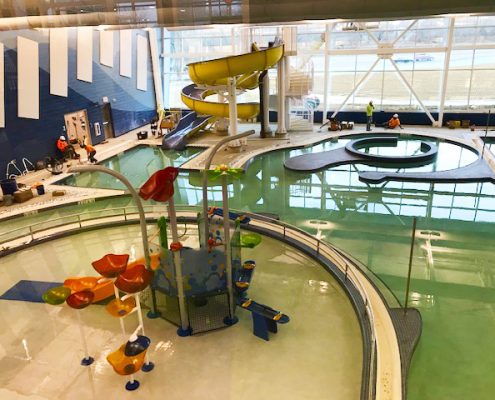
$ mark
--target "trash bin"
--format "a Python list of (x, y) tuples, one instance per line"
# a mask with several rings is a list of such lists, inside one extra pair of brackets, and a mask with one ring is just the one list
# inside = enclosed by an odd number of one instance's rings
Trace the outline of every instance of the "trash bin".
[(38, 195), (44, 195), (45, 193), (44, 185), (38, 185), (36, 188)]
[(18, 189), (17, 184), (15, 179), (4, 179), (0, 181), (0, 186), (4, 195), (13, 195), (15, 191), (19, 190)]

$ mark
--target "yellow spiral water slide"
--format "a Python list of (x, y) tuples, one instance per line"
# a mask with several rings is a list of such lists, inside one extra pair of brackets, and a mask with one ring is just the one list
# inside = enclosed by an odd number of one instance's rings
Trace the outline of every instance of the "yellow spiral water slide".
[[(225, 118), (229, 118), (229, 104), (204, 100), (208, 96), (218, 93), (214, 88), (208, 89), (203, 86), (226, 86), (229, 77), (236, 77), (236, 86), (241, 89), (253, 89), (257, 87), (259, 74), (263, 71), (275, 65), (283, 57), (285, 47), (281, 44), (266, 49), (254, 51), (250, 53), (193, 63), (188, 65), (189, 75), (194, 84), (183, 88), (181, 98), (184, 104), (198, 114)], [(259, 103), (241, 103), (237, 105), (238, 118), (247, 119), (257, 116), (259, 112)], [(202, 88), (195, 85), (202, 85)]]

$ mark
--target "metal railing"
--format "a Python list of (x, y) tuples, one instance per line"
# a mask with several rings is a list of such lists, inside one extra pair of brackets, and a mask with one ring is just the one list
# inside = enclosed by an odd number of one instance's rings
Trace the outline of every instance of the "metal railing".
[[(380, 385), (380, 378), (375, 376), (375, 357), (377, 352), (376, 341), (375, 320), (368, 291), (362, 283), (364, 279), (368, 279), (358, 266), (344, 257), (340, 251), (328, 243), (315, 237), (295, 226), (261, 215), (241, 212), (251, 218), (250, 225), (266, 230), (285, 239), (296, 241), (314, 251), (317, 256), (326, 260), (337, 267), (343, 273), (345, 281), (349, 281), (359, 294), (364, 305), (365, 315), (369, 321), (371, 350), (367, 399), (373, 399), (375, 385)], [(138, 207), (132, 206), (121, 207), (87, 211), (82, 213), (68, 215), (28, 225), (0, 234), (0, 255), (3, 250), (10, 250), (63, 234), (73, 233), (85, 228), (98, 227), (110, 223), (119, 223), (139, 220)], [(196, 219), (201, 207), (180, 205), (177, 209), (177, 219)], [(155, 220), (166, 212), (166, 208), (161, 205), (145, 205), (144, 209), (147, 220)]]

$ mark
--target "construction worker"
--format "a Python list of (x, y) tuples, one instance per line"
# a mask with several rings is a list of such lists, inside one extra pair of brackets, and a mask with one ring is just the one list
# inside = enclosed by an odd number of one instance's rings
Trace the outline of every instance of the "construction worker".
[(68, 143), (65, 137), (66, 136), (61, 135), (57, 141), (56, 145), (57, 147), (60, 151), (65, 159), (73, 159), (78, 158), (78, 156), (73, 147), (73, 146)]
[(366, 131), (370, 131), (372, 130), (371, 127), (373, 116), (373, 114), (374, 106), (372, 101), (370, 101), (366, 108), (366, 109), (367, 122)]
[(93, 163), (93, 164), (98, 162), (94, 157), (96, 153), (96, 151), (94, 147), (89, 144), (84, 142), (80, 142), (80, 144), (81, 148), (85, 149), (87, 154), (88, 160), (89, 162)]
[(394, 129), (397, 127), (401, 128), (399, 129), (403, 129), (403, 127), (401, 125), (401, 123), (398, 114), (394, 114), (390, 120), (381, 124), (376, 124), (376, 126), (385, 127), (383, 128), (390, 129)]

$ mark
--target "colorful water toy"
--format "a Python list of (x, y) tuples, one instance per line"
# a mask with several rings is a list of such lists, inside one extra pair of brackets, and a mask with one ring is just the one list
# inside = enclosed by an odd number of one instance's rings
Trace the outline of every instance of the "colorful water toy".
[(76, 292), (86, 290), (92, 290), (98, 283), (99, 278), (95, 277), (81, 277), (77, 278), (69, 278), (64, 281), (64, 286), (68, 287), (74, 292)]
[(93, 262), (92, 263), (93, 268), (101, 275), (108, 278), (114, 278), (118, 275), (126, 270), (129, 258), (128, 254), (119, 255), (113, 254), (108, 254), (98, 260)]
[(135, 373), (140, 370), (144, 363), (145, 352), (134, 356), (125, 356), (125, 350), (126, 344), (124, 344), (119, 347), (119, 349), (111, 353), (107, 356), (107, 360), (113, 368), (116, 373), (120, 375), (130, 375)]
[(93, 303), (96, 303), (113, 296), (114, 292), (112, 280), (107, 280), (101, 277), (76, 277), (74, 278), (69, 278), (64, 281), (64, 286), (70, 288), (72, 292), (76, 292), (84, 290), (89, 290), (94, 293)]
[(70, 307), (78, 310), (83, 309), (89, 306), (93, 301), (94, 297), (94, 293), (88, 290), (83, 290), (85, 291), (76, 292), (67, 297), (66, 302)]
[(128, 341), (126, 344), (124, 352), (126, 356), (134, 356), (138, 355), (147, 350), (151, 342), (151, 340), (147, 337), (142, 335), (138, 335), (136, 339), (133, 341)]
[(119, 349), (108, 355), (107, 360), (117, 374), (126, 376), (130, 374), (130, 379), (126, 384), (126, 389), (130, 391), (136, 390), (140, 385), (139, 381), (134, 379), (134, 374), (140, 370), (144, 372), (149, 372), (152, 368), (154, 364), (145, 362), (147, 351), (151, 341), (148, 337), (134, 333), (131, 337), (129, 341), (119, 347)]
[(251, 312), (253, 323), (253, 333), (254, 335), (267, 341), (269, 340), (269, 333), (277, 333), (277, 323), (284, 324), (289, 322), (290, 318), (285, 314), (268, 306), (258, 303), (251, 299), (243, 298), (238, 299), (238, 304), (243, 308)]
[(144, 265), (140, 264), (119, 274), (116, 279), (114, 284), (118, 289), (127, 293), (136, 293), (141, 291), (145, 289), (150, 283), (153, 277), (153, 271), (147, 269)]
[(48, 304), (53, 305), (60, 305), (64, 303), (69, 296), (70, 296), (71, 292), (70, 288), (63, 286), (59, 286), (50, 289), (45, 292), (42, 296), (43, 300)]
[(174, 191), (173, 181), (178, 177), (178, 168), (168, 167), (154, 173), (140, 188), (139, 195), (145, 200), (152, 199), (161, 202), (165, 202), (172, 198)]
[(253, 248), (260, 244), (262, 240), (262, 236), (256, 233), (250, 232), (248, 233), (241, 234), (240, 242), (242, 247)]
[[(251, 218), (244, 215), (233, 212), (229, 212), (229, 219), (231, 220), (235, 220), (240, 219), (238, 220), (242, 223), (240, 224), (248, 224), (251, 220)], [(208, 215), (216, 215), (218, 216), (223, 217), (223, 209), (218, 207), (210, 207), (208, 211)]]
[(136, 302), (134, 297), (130, 297), (122, 301), (122, 299), (116, 298), (106, 305), (106, 309), (109, 314), (115, 317), (123, 317), (127, 315), (134, 310), (136, 306)]

